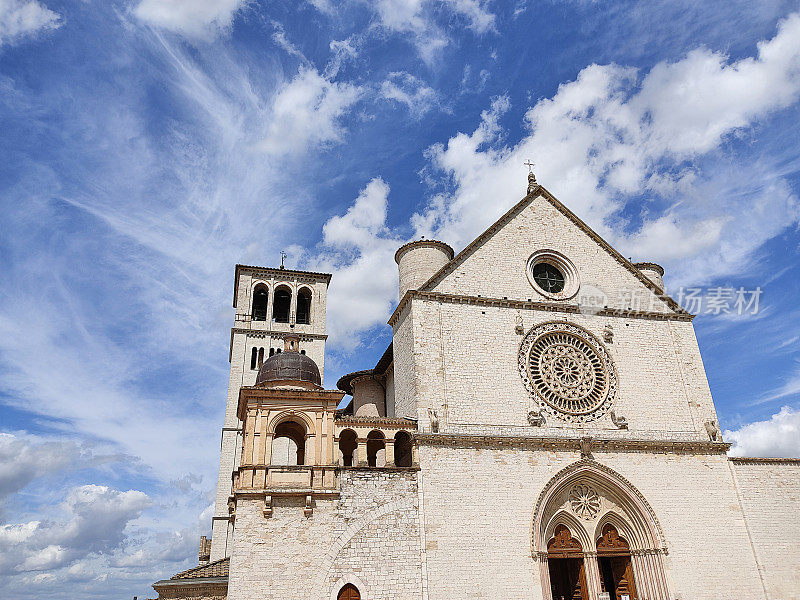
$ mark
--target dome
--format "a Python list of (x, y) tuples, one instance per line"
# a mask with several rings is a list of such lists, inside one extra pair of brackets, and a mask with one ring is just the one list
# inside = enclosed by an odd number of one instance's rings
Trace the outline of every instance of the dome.
[(318, 367), (314, 361), (307, 355), (292, 351), (286, 351), (271, 356), (262, 364), (257, 375), (255, 385), (258, 386), (281, 382), (304, 382), (312, 384), (317, 387), (321, 387), (321, 379)]

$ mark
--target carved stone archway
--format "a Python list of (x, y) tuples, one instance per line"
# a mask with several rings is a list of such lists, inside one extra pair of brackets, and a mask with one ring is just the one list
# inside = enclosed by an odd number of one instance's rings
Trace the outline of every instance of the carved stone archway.
[(597, 543), (603, 534), (603, 527), (609, 525), (625, 539), (631, 559), (631, 568), (639, 596), (653, 600), (670, 600), (663, 560), (667, 550), (662, 529), (651, 507), (642, 494), (628, 481), (613, 470), (592, 460), (582, 460), (567, 467), (555, 475), (541, 492), (534, 509), (532, 528), (532, 553), (534, 560), (538, 561), (544, 600), (553, 600), (548, 563), (548, 546), (559, 526), (565, 526), (582, 545), (588, 597), (595, 599), (602, 590), (601, 577), (597, 559)]

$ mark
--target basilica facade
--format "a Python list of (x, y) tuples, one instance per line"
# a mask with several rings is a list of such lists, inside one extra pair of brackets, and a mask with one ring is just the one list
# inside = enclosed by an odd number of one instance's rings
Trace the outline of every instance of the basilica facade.
[(594, 600), (797, 599), (800, 592), (800, 460), (728, 458), (690, 315), (664, 292), (661, 266), (628, 261), (530, 176), (528, 195), (457, 255), (444, 242), (422, 239), (403, 245), (394, 256), (399, 268), (399, 304), (389, 320), (393, 338), (378, 362), (341, 378), (334, 390), (323, 387), (328, 274), (238, 265), (235, 273), (230, 382), (211, 541), (203, 539), (198, 566), (154, 585), (161, 598), (352, 600)]

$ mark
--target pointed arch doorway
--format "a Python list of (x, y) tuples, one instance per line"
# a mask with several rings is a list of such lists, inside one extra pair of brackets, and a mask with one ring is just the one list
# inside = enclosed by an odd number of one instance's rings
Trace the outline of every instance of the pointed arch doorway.
[(360, 594), (358, 589), (352, 584), (346, 584), (340, 591), (337, 596), (337, 600), (361, 600)]
[[(650, 505), (632, 484), (613, 470), (592, 460), (584, 459), (561, 470), (544, 487), (534, 507), (532, 530), (532, 555), (538, 563), (543, 600), (596, 600), (605, 590), (611, 600), (639, 600), (640, 596), (649, 600), (669, 600), (673, 597), (669, 592), (664, 561), (666, 550), (662, 529)], [(565, 546), (564, 541), (575, 539), (571, 550), (557, 547), (556, 530), (563, 540), (558, 545)], [(580, 493), (591, 491), (591, 504), (582, 503)], [(578, 555), (582, 558), (582, 571), (578, 566), (577, 579), (574, 572)], [(573, 558), (572, 562), (555, 562), (564, 558)], [(569, 529), (569, 539), (561, 529)]]
[(564, 525), (558, 525), (555, 530), (554, 536), (548, 544), (547, 557), (552, 596), (553, 600), (588, 600), (588, 594), (582, 547), (579, 541), (573, 537), (569, 529)]
[(602, 591), (607, 592), (612, 600), (637, 600), (635, 580), (629, 544), (624, 538), (620, 537), (615, 527), (611, 524), (606, 524), (603, 528), (601, 537), (597, 543), (597, 555)]

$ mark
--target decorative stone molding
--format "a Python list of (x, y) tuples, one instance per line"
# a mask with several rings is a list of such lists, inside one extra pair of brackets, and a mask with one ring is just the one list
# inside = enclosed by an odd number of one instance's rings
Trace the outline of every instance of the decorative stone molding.
[(722, 438), (721, 432), (717, 420), (707, 420), (704, 424), (707, 433), (708, 433), (710, 441), (721, 442)]
[(800, 465), (800, 458), (763, 457), (728, 457), (731, 462), (743, 464), (777, 464)]
[[(575, 437), (504, 435), (486, 435), (446, 432), (437, 434), (425, 433), (415, 434), (415, 440), (420, 444), (432, 446), (444, 446), (478, 448), (527, 448), (541, 450), (564, 450), (581, 451), (581, 438)], [(697, 440), (684, 440), (593, 437), (591, 447), (597, 451), (616, 451), (688, 454), (725, 454), (730, 448), (732, 444)]]
[(569, 500), (572, 511), (578, 516), (583, 519), (590, 520), (595, 518), (599, 511), (601, 502), (598, 493), (591, 487), (585, 484), (576, 484), (570, 491)]
[(590, 436), (584, 436), (580, 438), (580, 443), (581, 459), (591, 459), (593, 458), (591, 453), (592, 447), (593, 438)]
[(272, 495), (266, 495), (264, 501), (264, 506), (262, 510), (262, 513), (265, 518), (268, 518), (272, 516), (273, 512), (272, 499)]
[(303, 511), (305, 517), (310, 517), (313, 512), (313, 500), (311, 494), (307, 494), (305, 497), (305, 505)]
[(546, 419), (544, 414), (539, 410), (532, 410), (528, 412), (527, 419), (530, 425), (536, 427), (541, 427), (545, 425)]
[(627, 418), (621, 415), (617, 415), (613, 409), (610, 412), (610, 417), (612, 422), (617, 428), (622, 429), (628, 429), (628, 423)]
[(428, 408), (428, 414), (431, 427), (431, 430), (435, 433), (439, 431), (439, 418), (436, 410), (432, 409), (433, 408)]
[(544, 487), (538, 498), (533, 512), (534, 516), (534, 531), (533, 548), (534, 552), (541, 550), (536, 538), (536, 521), (540, 516), (545, 502), (552, 494), (558, 485), (583, 471), (596, 473), (605, 477), (622, 490), (635, 499), (640, 508), (647, 516), (655, 528), (656, 539), (654, 549), (658, 550), (664, 554), (668, 554), (668, 548), (662, 527), (652, 508), (649, 503), (637, 488), (627, 479), (609, 467), (595, 461), (583, 459), (562, 469), (551, 478)]
[(343, 427), (352, 426), (372, 426), (380, 428), (399, 429), (417, 429), (417, 422), (409, 419), (394, 417), (360, 416), (338, 416), (335, 420), (335, 425)]
[[(403, 297), (388, 321), (389, 326), (394, 326), (408, 304), (413, 299), (420, 299), (455, 304), (463, 304), (479, 306), (500, 307), (546, 311), (569, 314), (581, 314), (581, 309), (580, 305), (553, 301), (531, 301), (444, 293), (415, 290), (409, 290)], [(618, 317), (628, 319), (640, 318), (654, 320), (692, 321), (695, 316), (685, 312), (673, 313), (612, 308), (605, 308), (594, 312), (595, 316)]]

